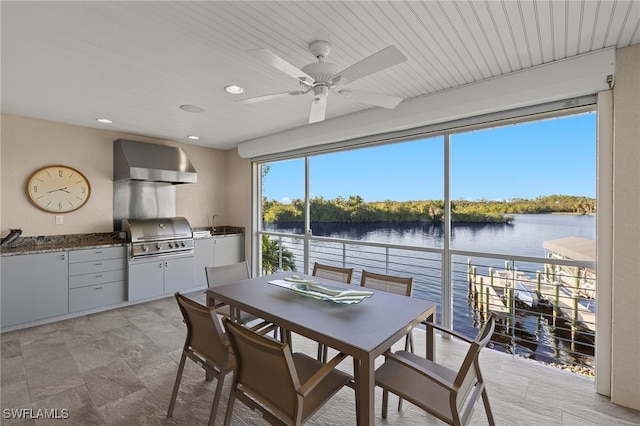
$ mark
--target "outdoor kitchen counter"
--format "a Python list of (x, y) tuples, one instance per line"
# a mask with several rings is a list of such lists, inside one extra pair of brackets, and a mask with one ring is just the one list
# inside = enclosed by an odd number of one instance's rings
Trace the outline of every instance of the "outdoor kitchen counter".
[(215, 238), (229, 236), (236, 236), (245, 234), (245, 230), (243, 227), (227, 226), (216, 226), (214, 231), (211, 227), (193, 227), (194, 239), (211, 238)]
[(95, 233), (29, 237), (21, 237), (9, 245), (0, 247), (0, 256), (8, 256), (30, 254), (54, 252), (79, 249), (85, 249), (124, 246), (128, 243), (120, 237), (120, 232), (112, 232), (110, 233)]

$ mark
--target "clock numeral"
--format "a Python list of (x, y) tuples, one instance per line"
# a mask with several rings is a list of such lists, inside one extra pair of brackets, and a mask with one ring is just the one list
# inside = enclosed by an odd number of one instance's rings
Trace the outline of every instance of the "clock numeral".
[(36, 193), (38, 192), (38, 188), (37, 185), (34, 185), (33, 188), (33, 192)]
[(58, 176), (61, 177), (63, 176), (63, 170), (59, 169), (61, 170), (58, 170)]
[(58, 204), (58, 209), (61, 210), (62, 210), (63, 206), (61, 202)]
[(83, 194), (86, 193), (86, 187), (82, 187), (82, 189), (81, 189)]

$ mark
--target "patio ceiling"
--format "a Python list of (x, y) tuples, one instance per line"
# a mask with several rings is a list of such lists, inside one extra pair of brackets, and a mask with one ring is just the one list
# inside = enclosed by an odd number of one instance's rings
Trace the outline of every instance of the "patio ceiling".
[[(1, 2), (2, 81), (2, 112), (225, 149), (233, 148), (240, 142), (308, 125), (310, 95), (282, 98), (254, 104), (238, 104), (235, 99), (301, 89), (297, 81), (246, 54), (247, 49), (267, 48), (298, 68), (315, 61), (307, 47), (312, 40), (326, 40), (334, 46), (327, 60), (342, 69), (390, 45), (395, 45), (409, 60), (354, 82), (350, 88), (413, 99), (609, 47), (619, 48), (640, 42), (640, 1), (502, 1), (296, 1), (126, 2)], [(328, 99), (327, 122), (373, 107), (332, 94)], [(247, 89), (239, 98), (224, 92), (223, 86), (234, 83)], [(200, 106), (205, 112), (192, 114), (178, 108), (184, 104)], [(95, 121), (100, 116), (115, 121), (107, 127)], [(188, 141), (187, 135), (199, 135), (199, 141)]]

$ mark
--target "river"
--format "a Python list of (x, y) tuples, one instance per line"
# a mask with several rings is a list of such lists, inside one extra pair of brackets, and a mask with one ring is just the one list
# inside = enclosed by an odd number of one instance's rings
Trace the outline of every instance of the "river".
[[(451, 249), (520, 256), (544, 257), (543, 241), (573, 236), (595, 240), (595, 215), (531, 214), (516, 214), (511, 224), (452, 224)], [(401, 223), (345, 224), (317, 223), (312, 225), (313, 235), (401, 245), (436, 248), (444, 248), (444, 235), (443, 226), (439, 224)], [(570, 349), (563, 349), (567, 342), (557, 338), (558, 333), (545, 316), (535, 313), (525, 313), (519, 317), (519, 333), (525, 336), (522, 344), (506, 345), (506, 351), (516, 353), (541, 361), (593, 366), (592, 348), (581, 349), (587, 356), (577, 355)], [(473, 308), (467, 298), (465, 258), (457, 260), (461, 263), (453, 266), (454, 296), (454, 326), (468, 334), (473, 334)], [(416, 283), (413, 295), (434, 300), (440, 299), (439, 284), (435, 279), (433, 283)], [(304, 226), (296, 224), (265, 224), (266, 231), (302, 234)], [(504, 262), (482, 259), (485, 271), (490, 266), (504, 266)], [(532, 273), (537, 269), (522, 263), (517, 269)]]

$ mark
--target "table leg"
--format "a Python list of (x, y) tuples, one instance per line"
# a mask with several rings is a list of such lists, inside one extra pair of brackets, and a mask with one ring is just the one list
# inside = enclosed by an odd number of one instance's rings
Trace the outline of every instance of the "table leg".
[[(430, 326), (426, 326), (426, 358), (430, 360), (435, 362), (435, 352), (436, 354), (435, 345), (435, 329)], [(430, 314), (426, 320), (429, 322), (435, 322), (434, 314)]]
[(375, 379), (375, 365), (374, 360), (368, 355), (359, 360), (354, 357), (354, 370), (356, 401), (357, 426), (374, 425)]

